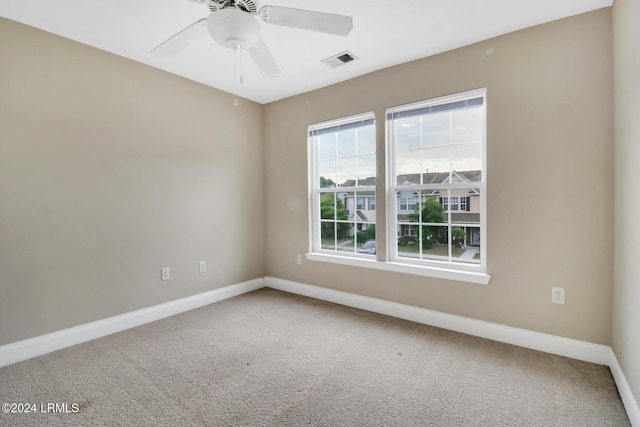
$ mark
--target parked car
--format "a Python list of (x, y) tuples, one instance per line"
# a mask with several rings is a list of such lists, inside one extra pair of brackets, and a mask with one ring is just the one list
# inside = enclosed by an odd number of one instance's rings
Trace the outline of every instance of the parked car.
[(374, 240), (369, 240), (364, 243), (357, 251), (358, 253), (369, 254), (376, 254), (376, 241)]

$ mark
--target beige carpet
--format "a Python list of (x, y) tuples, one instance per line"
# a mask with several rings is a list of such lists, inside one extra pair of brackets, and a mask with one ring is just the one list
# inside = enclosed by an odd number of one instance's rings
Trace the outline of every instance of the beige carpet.
[(630, 425), (608, 367), (564, 358), (272, 290), (262, 289), (239, 297), (0, 369), (0, 403), (33, 403), (39, 405), (52, 403), (69, 413), (0, 413), (0, 425), (165, 426), (200, 425), (225, 426), (410, 426), (626, 426)]

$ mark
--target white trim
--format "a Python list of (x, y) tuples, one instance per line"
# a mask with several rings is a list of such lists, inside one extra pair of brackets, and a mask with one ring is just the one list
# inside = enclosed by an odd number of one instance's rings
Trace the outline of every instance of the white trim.
[(611, 358), (611, 347), (527, 330), (445, 313), (408, 305), (295, 282), (266, 276), (264, 285), (275, 289), (374, 312), (411, 321), (506, 343), (602, 365), (609, 365)]
[(611, 348), (609, 367), (619, 392), (621, 399), (623, 403), (631, 424), (634, 427), (640, 427), (640, 409), (629, 386), (625, 376), (620, 366), (613, 350)]
[(253, 291), (264, 287), (264, 278), (259, 278), (195, 295), (115, 316), (21, 341), (0, 346), (0, 367), (5, 366), (39, 356), (68, 347), (108, 335), (164, 318)]
[(483, 272), (459, 269), (451, 269), (423, 264), (412, 264), (396, 261), (381, 261), (374, 259), (370, 259), (353, 256), (336, 255), (332, 254), (314, 252), (305, 254), (306, 258), (313, 261), (319, 261), (366, 268), (430, 277), (484, 285), (488, 284), (492, 276)]

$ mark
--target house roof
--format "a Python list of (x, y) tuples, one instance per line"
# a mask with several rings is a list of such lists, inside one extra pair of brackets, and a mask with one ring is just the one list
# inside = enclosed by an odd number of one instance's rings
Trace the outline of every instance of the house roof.
[[(422, 175), (422, 184), (441, 184), (446, 182), (450, 176), (449, 172), (427, 172), (422, 174), (418, 173), (397, 175), (397, 184), (401, 185), (420, 184), (420, 178)], [(453, 178), (453, 182), (480, 182), (482, 173), (482, 170), (471, 170), (467, 171), (452, 171), (451, 174)]]
[(361, 221), (366, 222), (376, 222), (376, 211), (374, 210), (368, 210), (364, 211), (360, 210), (355, 211), (357, 212), (352, 212), (349, 216), (349, 220)]
[[(365, 178), (360, 178), (358, 181), (358, 185), (361, 186), (375, 186), (376, 184), (376, 177), (369, 177)], [(342, 187), (355, 187), (357, 182), (353, 179), (349, 179), (340, 185)]]
[[(452, 171), (453, 182), (480, 182), (482, 173), (482, 170), (470, 170), (466, 171)], [(422, 174), (422, 184), (441, 184), (446, 182), (449, 177), (450, 173), (446, 172), (428, 172)], [(397, 183), (401, 185), (420, 184), (420, 173), (415, 173), (411, 174), (406, 174), (398, 175), (397, 179)], [(366, 178), (358, 178), (358, 186), (376, 186), (376, 177), (368, 177)], [(343, 187), (352, 187), (356, 186), (356, 179), (350, 179), (343, 182), (340, 186)]]

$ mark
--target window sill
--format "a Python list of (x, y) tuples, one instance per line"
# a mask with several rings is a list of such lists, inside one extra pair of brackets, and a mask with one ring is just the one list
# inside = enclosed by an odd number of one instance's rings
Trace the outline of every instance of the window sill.
[(330, 254), (316, 253), (306, 253), (305, 255), (308, 260), (333, 263), (400, 273), (402, 273), (437, 278), (486, 285), (491, 281), (491, 275), (481, 272), (451, 269), (439, 267), (416, 265), (393, 261), (384, 262), (373, 259), (339, 256)]

